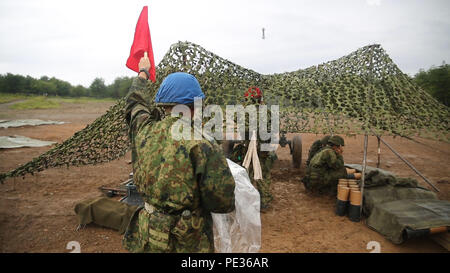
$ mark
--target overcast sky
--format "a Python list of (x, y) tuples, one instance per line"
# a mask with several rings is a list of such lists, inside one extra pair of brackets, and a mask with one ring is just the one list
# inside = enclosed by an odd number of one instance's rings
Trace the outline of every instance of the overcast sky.
[[(149, 22), (156, 64), (160, 61), (171, 45), (179, 41), (191, 41), (231, 61), (264, 74), (279, 73), (305, 68), (338, 58), (366, 45), (379, 42), (403, 72), (413, 75), (421, 68), (428, 68), (450, 60), (450, 0), (317, 0), (313, 1), (287, 0), (262, 1), (226, 0), (206, 0), (174, 1), (164, 0), (142, 1), (112, 1), (0, 0), (0, 74), (10, 73), (28, 75), (38, 78), (45, 75), (88, 87), (96, 77), (102, 77), (108, 85), (118, 76), (134, 76), (135, 74), (125, 66), (130, 50), (138, 17), (144, 5), (149, 6)], [(265, 39), (262, 39), (262, 28), (265, 28)]]

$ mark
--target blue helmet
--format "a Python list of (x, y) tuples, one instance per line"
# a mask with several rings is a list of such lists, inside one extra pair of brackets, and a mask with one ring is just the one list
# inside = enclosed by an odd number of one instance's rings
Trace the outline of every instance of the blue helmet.
[(165, 105), (186, 104), (190, 104), (194, 103), (194, 98), (200, 98), (204, 99), (205, 96), (201, 89), (200, 85), (196, 78), (192, 75), (187, 73), (181, 72), (177, 72), (168, 75), (163, 81), (156, 95), (155, 99), (156, 105)]

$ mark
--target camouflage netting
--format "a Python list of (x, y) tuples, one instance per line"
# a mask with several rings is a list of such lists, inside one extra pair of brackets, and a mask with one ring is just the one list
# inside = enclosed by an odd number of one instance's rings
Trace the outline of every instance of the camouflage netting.
[[(449, 109), (438, 102), (411, 81), (392, 61), (380, 45), (369, 45), (339, 59), (305, 69), (281, 74), (263, 75), (235, 64), (216, 55), (195, 44), (187, 42), (178, 42), (172, 46), (157, 67), (157, 82), (148, 86), (154, 92), (166, 76), (172, 72), (183, 71), (195, 75), (199, 81), (206, 96), (205, 104), (236, 104), (242, 101), (244, 91), (251, 86), (258, 86), (264, 93), (267, 104), (280, 104), (281, 122), (281, 130), (288, 132), (334, 133), (339, 134), (362, 133), (372, 129), (378, 134), (408, 136), (418, 136), (441, 140), (449, 141)], [(40, 171), (50, 167), (94, 164), (111, 161), (124, 155), (130, 146), (124, 116), (125, 99), (121, 99), (104, 115), (64, 142), (22, 166), (6, 174), (1, 174), (0, 181), (8, 177), (16, 177)]]

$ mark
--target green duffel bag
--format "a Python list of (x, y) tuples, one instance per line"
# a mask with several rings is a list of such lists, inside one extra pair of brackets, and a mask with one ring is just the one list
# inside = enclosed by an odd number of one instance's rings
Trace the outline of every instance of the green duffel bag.
[(85, 200), (76, 204), (74, 209), (78, 219), (79, 225), (83, 226), (87, 224), (93, 223), (103, 227), (110, 228), (119, 231), (120, 234), (123, 234), (127, 228), (132, 218), (142, 207), (134, 206), (104, 197), (97, 197), (97, 198)]

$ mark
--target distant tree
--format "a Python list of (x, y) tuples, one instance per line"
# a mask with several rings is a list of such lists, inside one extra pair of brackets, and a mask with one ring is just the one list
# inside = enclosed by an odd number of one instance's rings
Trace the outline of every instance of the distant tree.
[(84, 96), (88, 96), (100, 98), (109, 97), (116, 98), (120, 98), (126, 95), (132, 83), (133, 78), (129, 77), (117, 77), (113, 83), (107, 86), (106, 86), (103, 78), (96, 78), (87, 89), (81, 85), (73, 86), (68, 82), (53, 77), (43, 76), (38, 79), (29, 76), (15, 75), (8, 72), (6, 75), (0, 74), (0, 93), (23, 93), (28, 94), (70, 96), (77, 97)]
[(51, 83), (55, 84), (56, 88), (56, 94), (60, 96), (69, 96), (72, 87), (70, 83), (65, 81), (60, 80), (53, 77), (50, 80)]
[(44, 94), (51, 95), (53, 96), (57, 94), (57, 88), (56, 84), (50, 81), (36, 80), (38, 81), (34, 81), (31, 86), (32, 90), (37, 94), (44, 95)]
[(42, 81), (49, 81), (50, 80), (49, 77), (45, 76), (43, 76), (39, 79)]
[(118, 95), (117, 99), (118, 98), (124, 97), (128, 92), (132, 84), (133, 80), (133, 78), (131, 77), (124, 77), (121, 82), (120, 87), (119, 85)]
[(111, 97), (116, 98), (120, 98), (124, 96), (128, 93), (129, 88), (131, 87), (132, 81), (134, 79), (127, 77), (117, 77), (112, 84), (108, 86), (109, 91), (108, 92), (110, 96)]
[(26, 86), (26, 78), (20, 75), (15, 75), (10, 73), (6, 73), (8, 74), (4, 77), (4, 83), (2, 84), (2, 88), (3, 88), (2, 92), (9, 93), (17, 93), (24, 92), (24, 90)]
[(0, 74), (0, 93), (6, 93), (6, 75)]
[(450, 106), (450, 65), (444, 62), (441, 66), (437, 67), (433, 66), (428, 70), (426, 71), (422, 69), (414, 76), (413, 80), (420, 86), (437, 100), (447, 106)]
[(27, 76), (25, 79), (25, 83), (24, 90), (21, 92), (28, 94), (33, 94), (37, 93), (33, 90), (33, 84), (37, 80), (30, 76)]
[(84, 87), (80, 85), (75, 86), (77, 87), (72, 87), (70, 91), (70, 96), (74, 97), (78, 97), (87, 96), (88, 94), (88, 90)]
[(89, 95), (95, 97), (99, 98), (102, 97), (107, 97), (107, 88), (104, 82), (104, 79), (100, 78), (96, 78), (92, 83), (89, 88)]

